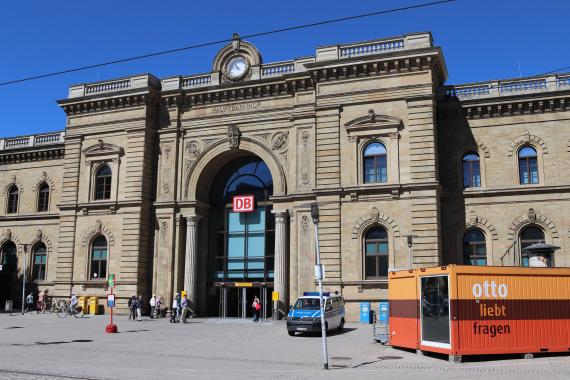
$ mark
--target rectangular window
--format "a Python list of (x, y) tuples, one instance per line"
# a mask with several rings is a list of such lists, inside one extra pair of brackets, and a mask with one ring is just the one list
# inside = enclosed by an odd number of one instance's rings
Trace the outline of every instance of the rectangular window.
[(241, 279), (263, 280), (265, 273), (266, 260), (265, 256), (266, 240), (266, 213), (264, 208), (255, 211), (246, 213), (228, 212), (227, 217), (228, 226), (227, 237), (227, 277), (234, 280)]
[(47, 259), (47, 255), (43, 254), (35, 254), (34, 257), (33, 267), (33, 271), (32, 275), (34, 280), (45, 280), (46, 266)]

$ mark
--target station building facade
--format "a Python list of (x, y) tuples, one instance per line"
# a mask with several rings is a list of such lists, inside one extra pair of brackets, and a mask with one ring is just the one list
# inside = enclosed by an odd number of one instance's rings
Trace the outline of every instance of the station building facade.
[[(9, 298), (19, 303), (24, 263), (30, 291), (48, 289), (52, 296), (67, 297), (71, 294), (105, 297), (107, 276), (115, 273), (119, 308), (124, 308), (132, 292), (148, 298), (155, 293), (170, 302), (175, 292), (185, 290), (201, 316), (248, 317), (253, 296), (261, 296), (268, 317), (272, 312), (271, 292), (278, 291), (280, 315), (302, 292), (314, 290), (315, 235), (309, 204), (320, 201), (319, 247), (326, 270), (325, 290), (341, 292), (347, 303), (349, 319), (357, 320), (359, 303), (387, 299), (387, 270), (458, 263), (476, 265), (529, 265), (524, 247), (540, 241), (559, 246), (547, 265), (570, 266), (569, 254), (570, 76), (556, 75), (460, 85), (446, 85), (447, 70), (440, 46), (434, 46), (431, 33), (414, 33), (399, 37), (317, 48), (315, 56), (265, 64), (257, 48), (237, 36), (214, 57), (211, 73), (159, 79), (150, 74), (70, 86), (68, 97), (58, 102), (68, 117), (64, 132), (0, 139), (0, 304)], [(254, 195), (254, 212), (235, 212), (232, 203), (235, 196)]]

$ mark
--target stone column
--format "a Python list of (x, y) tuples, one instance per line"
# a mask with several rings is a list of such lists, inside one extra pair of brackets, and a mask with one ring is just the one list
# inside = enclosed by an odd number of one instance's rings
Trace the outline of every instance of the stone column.
[(197, 293), (197, 258), (198, 252), (197, 248), (198, 244), (198, 225), (200, 220), (199, 216), (194, 215), (186, 217), (187, 226), (185, 258), (184, 277), (184, 289), (187, 293), (188, 298), (194, 305), (198, 304), (196, 299)]
[(288, 245), (287, 242), (287, 211), (274, 210), (273, 213), (275, 217), (275, 248), (274, 253), (275, 257), (274, 262), (274, 291), (279, 292), (279, 301), (277, 305), (277, 309), (285, 313), (283, 314), (274, 309), (273, 319), (280, 319), (286, 312), (288, 281), (287, 250)]

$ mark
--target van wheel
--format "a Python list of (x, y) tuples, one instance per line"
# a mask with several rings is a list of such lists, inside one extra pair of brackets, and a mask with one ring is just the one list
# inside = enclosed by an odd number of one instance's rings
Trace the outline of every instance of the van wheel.
[(344, 329), (344, 326), (345, 322), (344, 318), (342, 318), (340, 323), (337, 329), (338, 334), (339, 333), (342, 333)]
[(288, 335), (291, 336), (295, 336), (295, 332), (290, 330), (288, 330)]

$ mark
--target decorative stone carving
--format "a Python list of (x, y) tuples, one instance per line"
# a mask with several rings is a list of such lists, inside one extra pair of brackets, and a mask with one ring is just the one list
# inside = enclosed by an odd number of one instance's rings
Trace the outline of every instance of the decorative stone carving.
[[(494, 225), (485, 218), (480, 216), (477, 216), (473, 210), (470, 210), (468, 215), (466, 219), (465, 226), (467, 228), (476, 227), (485, 230), (491, 236), (492, 240), (498, 240), (498, 234)], [(461, 234), (465, 233), (464, 232), (464, 228), (461, 228)]]
[(273, 135), (273, 136), (271, 140), (271, 146), (274, 151), (283, 152), (286, 148), (287, 150), (288, 142), (288, 132), (278, 132)]
[(239, 147), (241, 132), (237, 126), (236, 124), (230, 124), (228, 127), (228, 134), (229, 144), (231, 149), (238, 149)]
[(11, 240), (12, 238), (12, 233), (10, 229), (8, 227), (5, 231), (4, 236), (6, 240)]
[(369, 226), (373, 224), (380, 224), (387, 228), (392, 232), (394, 237), (399, 237), (400, 235), (399, 227), (395, 220), (388, 216), (382, 213), (374, 206), (371, 211), (359, 218), (353, 227), (351, 235), (352, 239), (357, 239), (365, 229)]
[(369, 121), (373, 122), (374, 120), (375, 122), (376, 115), (373, 109), (369, 109), (368, 113), (368, 117)]
[(303, 145), (306, 147), (308, 143), (308, 141), (310, 137), (310, 132), (306, 130), (305, 130), (301, 133), (301, 137)]
[(528, 216), (528, 220), (532, 223), (534, 223), (536, 220), (536, 213), (533, 208), (529, 208), (527, 216)]
[(17, 175), (12, 175), (10, 182), (4, 187), (4, 193), (7, 193), (13, 185), (17, 186), (18, 190), (20, 193), (20, 194), (24, 192), (24, 188), (22, 183), (21, 182), (16, 176)]
[(188, 159), (197, 159), (200, 154), (200, 146), (198, 142), (196, 141), (191, 141), (186, 144), (186, 149), (188, 157)]
[(508, 150), (508, 156), (511, 157), (516, 150), (523, 145), (527, 144), (531, 144), (535, 146), (540, 148), (542, 154), (548, 154), (548, 148), (546, 144), (543, 139), (535, 135), (530, 134), (528, 130), (527, 133), (518, 137), (512, 141)]
[(168, 222), (166, 221), (161, 221), (160, 227), (161, 235), (162, 240), (165, 241), (167, 240), (168, 226)]
[(169, 183), (165, 182), (162, 185), (162, 191), (164, 194), (168, 194), (170, 190), (170, 186)]
[(42, 229), (38, 229), (36, 232), (36, 233), (35, 237), (36, 241), (41, 241), (43, 236), (43, 234), (41, 230)]
[(96, 221), (92, 226), (88, 227), (82, 236), (81, 243), (82, 247), (86, 247), (90, 242), (93, 237), (97, 235), (103, 235), (107, 240), (109, 245), (112, 246), (114, 245), (114, 237), (110, 229), (103, 225), (100, 220), (96, 220)]
[(170, 155), (172, 148), (173, 147), (169, 144), (163, 144), (162, 147), (162, 152), (164, 153), (166, 161), (170, 159)]
[(309, 227), (309, 218), (307, 215), (303, 215), (300, 220), (301, 228), (304, 233), (305, 233), (308, 231)]

